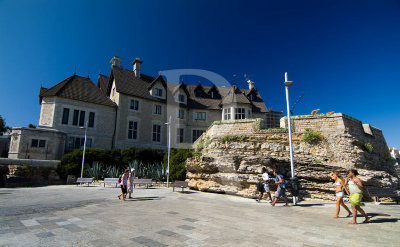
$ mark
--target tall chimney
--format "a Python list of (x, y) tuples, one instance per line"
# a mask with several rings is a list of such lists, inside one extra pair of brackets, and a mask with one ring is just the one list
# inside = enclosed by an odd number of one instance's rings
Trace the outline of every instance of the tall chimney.
[(120, 67), (121, 62), (122, 62), (120, 58), (118, 58), (120, 57), (116, 55), (111, 59), (110, 64), (113, 66)]
[(142, 64), (142, 60), (141, 62), (140, 58), (137, 57), (132, 63), (133, 67), (133, 72), (134, 70), (135, 76), (136, 78), (140, 78), (140, 65)]
[(252, 90), (254, 87), (254, 82), (250, 80), (247, 81), (249, 86), (249, 90)]

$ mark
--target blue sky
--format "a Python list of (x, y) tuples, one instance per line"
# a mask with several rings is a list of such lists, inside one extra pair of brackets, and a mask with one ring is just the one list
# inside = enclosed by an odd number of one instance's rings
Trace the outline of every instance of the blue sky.
[(314, 109), (320, 108), (320, 112), (343, 112), (383, 130), (388, 145), (400, 148), (400, 132), (398, 128), (400, 117), (399, 95), (400, 85), (400, 2), (395, 0), (372, 1), (202, 1), (47, 1), (0, 0), (0, 113), (10, 127), (26, 126), (30, 123), (37, 124), (40, 111), (38, 95), (40, 86), (51, 87), (74, 73), (75, 66), (78, 75), (89, 76), (95, 83), (99, 72), (107, 75), (110, 70), (109, 60), (116, 54), (122, 59), (122, 66), (129, 69), (135, 56), (143, 59), (142, 70), (144, 74), (157, 75), (160, 70), (191, 68), (209, 70), (219, 74), (231, 82), (233, 73), (237, 74), (236, 83), (241, 87), (247, 87), (243, 75), (247, 74), (255, 83), (267, 106), (277, 110), (285, 111), (284, 71), (289, 72), (289, 79), (295, 81), (290, 91), (292, 104), (305, 91), (304, 97), (294, 110), (294, 114), (308, 114)]

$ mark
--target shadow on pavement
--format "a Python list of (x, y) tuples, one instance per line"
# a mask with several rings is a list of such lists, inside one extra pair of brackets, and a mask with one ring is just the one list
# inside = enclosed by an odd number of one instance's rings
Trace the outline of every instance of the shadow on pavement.
[(197, 193), (199, 192), (189, 191), (174, 191), (182, 194), (190, 194)]
[(131, 199), (126, 199), (126, 201), (146, 201), (157, 200), (161, 200), (161, 197), (156, 196), (154, 197), (134, 197)]
[(324, 206), (324, 204), (319, 203), (315, 203), (313, 204), (298, 204), (295, 206), (305, 207), (309, 207), (320, 206)]
[(366, 213), (367, 215), (371, 217), (378, 216), (390, 216), (392, 215), (381, 213)]
[(397, 218), (387, 218), (389, 219), (385, 218), (387, 219), (375, 219), (371, 220), (371, 223), (390, 223), (388, 222), (393, 223), (397, 222), (400, 220)]

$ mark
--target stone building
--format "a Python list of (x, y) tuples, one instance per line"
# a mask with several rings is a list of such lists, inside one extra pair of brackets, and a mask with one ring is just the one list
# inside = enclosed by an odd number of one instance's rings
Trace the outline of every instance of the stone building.
[[(171, 146), (178, 148), (189, 148), (214, 121), (256, 118), (266, 119), (267, 114), (271, 114), (252, 81), (248, 81), (249, 89), (241, 89), (236, 86), (228, 87), (207, 86), (200, 84), (196, 85), (178, 84), (165, 81), (162, 75), (154, 77), (143, 74), (140, 69), (142, 62), (138, 57), (132, 63), (132, 70), (125, 69), (120, 67), (121, 61), (117, 55), (111, 59), (111, 71), (109, 76), (99, 74), (97, 86), (88, 78), (75, 75), (69, 77), (52, 87), (40, 89), (39, 100), (41, 107), (40, 117), (38, 126), (35, 130), (23, 128), (13, 128), (9, 158), (27, 157), (41, 159), (59, 159), (64, 153), (83, 146), (85, 133), (87, 131), (87, 146), (105, 149), (135, 147), (149, 147), (155, 149), (167, 149), (168, 139), (168, 122), (171, 117)], [(59, 141), (59, 146), (48, 145), (57, 132), (55, 140)], [(42, 139), (36, 139), (37, 132), (41, 134)]]

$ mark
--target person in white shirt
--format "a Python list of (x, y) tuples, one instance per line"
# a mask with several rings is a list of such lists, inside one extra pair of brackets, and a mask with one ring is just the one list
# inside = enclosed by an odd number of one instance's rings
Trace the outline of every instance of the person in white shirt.
[(258, 185), (259, 197), (259, 198), (255, 201), (260, 202), (263, 197), (264, 193), (265, 192), (268, 196), (271, 203), (272, 201), (272, 199), (269, 188), (269, 176), (265, 167), (262, 167), (261, 171), (262, 173), (260, 181)]

